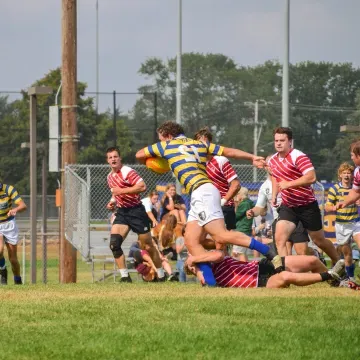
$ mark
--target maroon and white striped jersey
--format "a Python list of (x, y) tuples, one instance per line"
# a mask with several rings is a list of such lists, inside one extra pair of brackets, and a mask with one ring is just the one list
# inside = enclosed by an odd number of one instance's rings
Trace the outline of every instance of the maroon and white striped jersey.
[[(289, 181), (297, 180), (308, 172), (315, 169), (309, 158), (302, 152), (296, 149), (292, 149), (286, 156), (285, 158), (280, 158), (279, 154), (277, 153), (272, 156), (268, 162), (268, 166), (270, 167), (272, 176), (276, 179), (277, 182), (281, 182), (282, 180)], [(316, 201), (315, 195), (311, 186), (300, 186), (302, 187), (291, 188), (280, 191), (283, 204), (289, 207), (294, 207), (306, 205)]]
[(360, 188), (360, 167), (356, 167), (354, 172), (353, 183), (352, 189), (353, 188), (355, 190), (359, 190)]
[(255, 261), (249, 262), (245, 262), (239, 261), (231, 257), (225, 257), (221, 262), (215, 263), (212, 266), (213, 273), (217, 284), (222, 287), (233, 287), (250, 288), (254, 288), (258, 286), (259, 262)]
[[(222, 156), (214, 156), (207, 164), (206, 169), (208, 177), (219, 191), (221, 195), (221, 198), (224, 198), (228, 191), (230, 186), (231, 181), (237, 178), (237, 174), (226, 157)], [(224, 205), (230, 206), (234, 206), (234, 202), (232, 198), (231, 200)]]
[[(143, 180), (136, 171), (131, 168), (127, 166), (122, 166), (121, 169), (116, 172), (112, 172), (108, 174), (107, 179), (108, 185), (110, 189), (115, 187), (124, 188), (132, 187), (139, 182)], [(141, 204), (140, 195), (138, 194), (121, 194), (123, 195), (112, 196), (115, 198), (117, 207), (128, 208), (134, 207)]]

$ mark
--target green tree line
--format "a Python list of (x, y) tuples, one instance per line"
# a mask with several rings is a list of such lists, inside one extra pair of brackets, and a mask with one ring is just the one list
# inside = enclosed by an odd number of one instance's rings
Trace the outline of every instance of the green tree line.
[[(254, 101), (259, 100), (259, 123), (261, 127), (258, 152), (265, 155), (272, 152), (272, 130), (281, 123), (282, 65), (274, 60), (257, 66), (241, 66), (223, 54), (185, 53), (182, 58), (182, 121), (189, 136), (205, 125), (212, 128), (216, 142), (253, 153)], [(290, 125), (294, 130), (295, 146), (310, 156), (316, 168), (319, 179), (334, 180), (337, 165), (342, 161), (349, 160), (349, 142), (357, 135), (339, 133), (340, 126), (346, 124), (358, 124), (360, 117), (360, 70), (349, 63), (304, 62), (290, 65)], [(116, 108), (116, 142), (120, 146), (124, 163), (135, 163), (134, 155), (138, 149), (156, 140), (155, 128), (165, 120), (175, 119), (176, 109), (176, 59), (149, 58), (140, 66), (139, 73), (144, 79), (144, 85), (139, 88), (139, 95), (131, 108), (125, 111)], [(0, 181), (14, 184), (22, 194), (29, 193), (29, 150), (19, 148), (21, 143), (29, 141), (29, 98), (25, 91), (19, 99), (12, 101), (5, 94), (0, 94), (0, 153)], [(114, 144), (113, 108), (96, 113), (94, 96), (86, 93), (87, 83), (78, 82), (78, 125), (79, 139), (78, 162), (85, 164), (103, 164), (105, 160), (104, 153), (107, 147)], [(37, 130), (38, 142), (48, 142), (48, 106), (55, 104), (55, 90), (53, 95), (39, 97), (38, 104)], [(61, 73), (59, 68), (51, 71), (32, 85), (47, 85), (57, 89), (60, 83)], [(49, 174), (48, 194), (55, 191), (57, 174)], [(39, 155), (39, 186), (40, 179), (41, 159)]]

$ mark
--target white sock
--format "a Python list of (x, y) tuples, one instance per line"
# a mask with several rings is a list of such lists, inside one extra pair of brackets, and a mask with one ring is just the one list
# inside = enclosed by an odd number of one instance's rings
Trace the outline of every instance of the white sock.
[(4, 267), (0, 267), (0, 270), (4, 270), (6, 267), (6, 265), (2, 266)]
[(127, 277), (129, 276), (128, 269), (124, 268), (126, 269), (119, 269), (121, 276), (122, 277)]
[(163, 278), (165, 276), (164, 271), (164, 269), (162, 268), (158, 268), (157, 270), (157, 274), (159, 278)]

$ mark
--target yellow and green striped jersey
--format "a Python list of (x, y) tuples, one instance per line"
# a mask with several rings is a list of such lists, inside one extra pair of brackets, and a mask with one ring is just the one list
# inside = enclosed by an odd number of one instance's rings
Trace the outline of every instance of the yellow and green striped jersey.
[[(352, 187), (348, 188), (343, 187), (341, 183), (337, 183), (330, 187), (328, 191), (328, 195), (327, 204), (335, 205), (339, 202), (343, 202), (345, 197), (347, 196)], [(336, 210), (336, 222), (346, 223), (349, 222), (356, 222), (360, 220), (357, 209), (357, 205), (353, 204), (346, 207), (346, 208)]]
[(10, 217), (7, 215), (12, 206), (13, 203), (16, 204), (20, 202), (22, 200), (17, 191), (13, 186), (5, 184), (0, 184), (0, 222), (3, 222), (11, 220), (15, 217), (12, 216)]
[(211, 183), (206, 173), (207, 155), (222, 155), (224, 147), (210, 143), (205, 143), (191, 139), (181, 135), (169, 141), (162, 141), (144, 148), (145, 153), (147, 157), (161, 157), (167, 160), (172, 171), (181, 184), (185, 187), (185, 191), (189, 194), (201, 185), (205, 183)]

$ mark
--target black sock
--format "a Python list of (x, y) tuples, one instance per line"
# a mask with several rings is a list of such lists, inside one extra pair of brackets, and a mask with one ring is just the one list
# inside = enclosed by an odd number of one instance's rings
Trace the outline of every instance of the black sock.
[(326, 272), (322, 272), (324, 273), (320, 273), (320, 275), (322, 279), (322, 281), (325, 281), (333, 279), (330, 273)]

